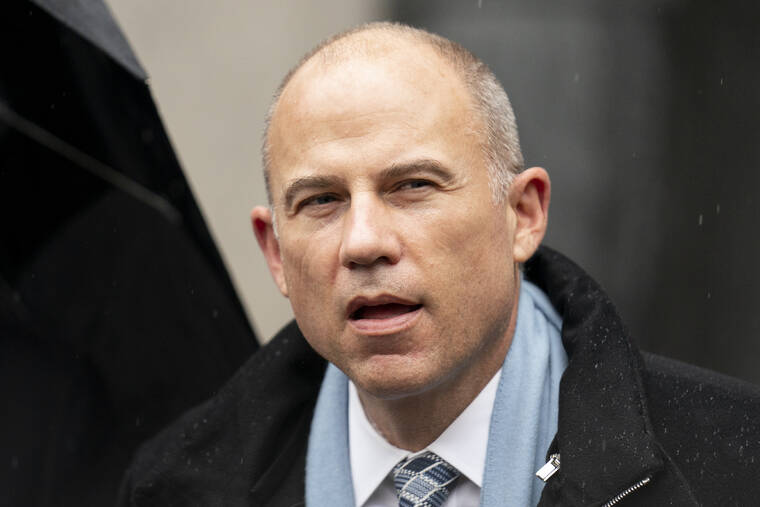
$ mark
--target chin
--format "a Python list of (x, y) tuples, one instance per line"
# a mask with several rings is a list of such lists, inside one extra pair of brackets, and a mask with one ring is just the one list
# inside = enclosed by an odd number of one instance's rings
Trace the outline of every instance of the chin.
[(374, 365), (366, 370), (349, 376), (357, 387), (363, 391), (378, 399), (391, 400), (417, 395), (431, 389), (441, 382), (438, 378), (430, 372), (421, 371), (418, 364), (405, 365), (396, 363), (388, 365), (386, 360), (384, 364)]

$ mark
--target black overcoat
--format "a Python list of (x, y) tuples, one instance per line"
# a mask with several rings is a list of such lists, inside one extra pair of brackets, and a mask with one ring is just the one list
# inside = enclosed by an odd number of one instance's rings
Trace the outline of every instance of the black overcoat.
[[(760, 387), (655, 355), (641, 354), (631, 342), (611, 301), (589, 276), (563, 256), (543, 246), (525, 266), (525, 276), (545, 291), (563, 319), (562, 339), (570, 361), (560, 383), (558, 432), (547, 454), (558, 453), (561, 468), (546, 484), (539, 506), (687, 506), (747, 506), (760, 504)], [(246, 363), (215, 397), (193, 410), (142, 447), (125, 477), (120, 495), (120, 506), (303, 506), (305, 455), (313, 410), (326, 363), (309, 348), (295, 323), (291, 323)]]

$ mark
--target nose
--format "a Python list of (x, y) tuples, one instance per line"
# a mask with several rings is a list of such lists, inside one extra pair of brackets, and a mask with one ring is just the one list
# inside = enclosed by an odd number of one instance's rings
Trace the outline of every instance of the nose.
[(379, 263), (395, 264), (400, 260), (401, 249), (397, 228), (389, 211), (378, 196), (368, 193), (370, 195), (357, 195), (352, 198), (350, 208), (343, 218), (342, 240), (339, 254), (342, 265), (348, 268), (369, 267)]

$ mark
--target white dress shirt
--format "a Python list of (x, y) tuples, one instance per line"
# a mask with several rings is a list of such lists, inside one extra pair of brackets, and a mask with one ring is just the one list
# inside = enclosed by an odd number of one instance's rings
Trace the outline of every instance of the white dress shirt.
[(491, 415), (501, 372), (501, 368), (479, 394), (439, 437), (425, 449), (415, 453), (395, 447), (386, 441), (375, 429), (366, 417), (353, 382), (349, 382), (349, 445), (351, 472), (354, 489), (354, 496), (357, 507), (399, 507), (391, 471), (399, 461), (426, 451), (432, 451), (459, 470), (461, 475), (443, 507), (471, 507), (479, 505), (479, 501), (485, 465)]

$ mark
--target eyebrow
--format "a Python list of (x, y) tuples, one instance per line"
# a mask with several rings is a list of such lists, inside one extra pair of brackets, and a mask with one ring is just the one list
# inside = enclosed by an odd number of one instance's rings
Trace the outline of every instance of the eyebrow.
[(451, 181), (454, 177), (451, 171), (438, 161), (434, 159), (418, 159), (413, 161), (394, 164), (381, 172), (380, 179), (387, 179), (391, 180), (398, 179), (421, 173), (427, 173), (435, 176), (445, 183)]
[(332, 176), (306, 176), (297, 178), (288, 184), (284, 198), (286, 209), (290, 209), (298, 193), (306, 189), (313, 190), (332, 188), (343, 182), (343, 178)]
[[(407, 162), (397, 163), (381, 171), (377, 177), (381, 180), (396, 180), (422, 173), (426, 173), (436, 176), (445, 184), (454, 178), (453, 174), (445, 166), (435, 159), (418, 159)], [(333, 188), (344, 183), (344, 179), (337, 176), (304, 176), (295, 179), (288, 183), (284, 196), (285, 208), (290, 210), (298, 194), (304, 190), (317, 190)]]

